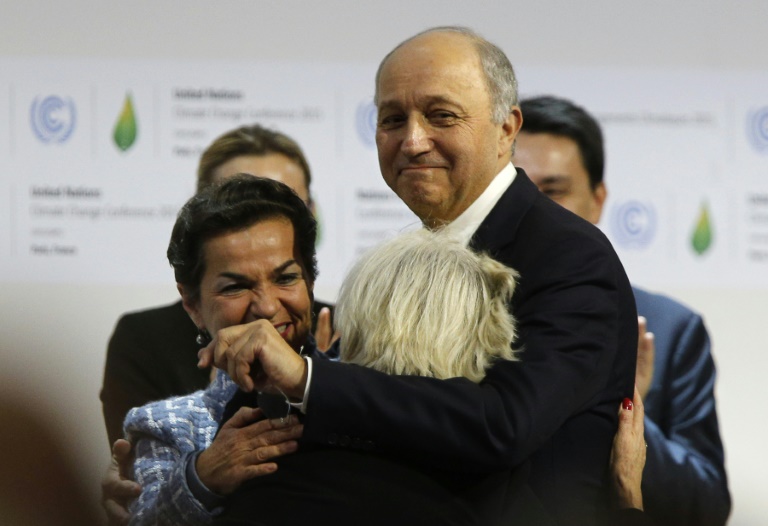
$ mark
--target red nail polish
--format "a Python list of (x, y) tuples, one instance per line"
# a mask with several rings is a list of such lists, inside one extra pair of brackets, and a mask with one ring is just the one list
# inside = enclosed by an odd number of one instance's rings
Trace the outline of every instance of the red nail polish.
[(622, 406), (624, 410), (632, 410), (633, 408), (633, 404), (632, 400), (628, 398), (624, 398), (623, 403), (622, 401)]

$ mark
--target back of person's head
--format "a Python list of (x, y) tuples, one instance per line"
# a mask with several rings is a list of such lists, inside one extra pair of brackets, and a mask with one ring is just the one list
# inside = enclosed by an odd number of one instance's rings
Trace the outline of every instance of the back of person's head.
[(167, 253), (169, 263), (173, 266), (176, 281), (187, 289), (193, 298), (199, 293), (199, 286), (205, 271), (204, 244), (207, 240), (222, 234), (246, 229), (258, 222), (276, 218), (285, 218), (292, 223), (296, 246), (302, 259), (300, 263), (307, 274), (304, 279), (313, 284), (317, 275), (315, 247), (317, 225), (310, 211), (302, 199), (286, 185), (277, 181), (245, 174), (239, 174), (220, 183), (208, 186), (189, 200), (180, 211), (173, 229)]
[(566, 99), (550, 96), (539, 96), (521, 100), (520, 106), (523, 116), (522, 133), (544, 133), (569, 138), (577, 144), (581, 155), (583, 164), (589, 176), (592, 190), (603, 181), (604, 165), (604, 149), (601, 129), (596, 119), (583, 108)]
[(369, 251), (355, 264), (341, 287), (335, 318), (340, 335), (342, 361), (368, 366), (386, 373), (428, 376), (439, 378), (464, 377), (478, 383), (484, 376), (486, 368), (496, 359), (515, 359), (511, 345), (515, 335), (515, 323), (507, 309), (515, 284), (516, 272), (484, 254), (477, 254), (443, 232), (423, 229), (396, 237)]
[(303, 170), (308, 191), (311, 183), (311, 174), (309, 166), (303, 152), (297, 143), (285, 134), (265, 128), (257, 124), (253, 124), (232, 130), (218, 137), (203, 153), (199, 163), (197, 177), (197, 188), (198, 192), (213, 183), (216, 169), (227, 162), (239, 156), (263, 156), (271, 154), (281, 154), (295, 162)]

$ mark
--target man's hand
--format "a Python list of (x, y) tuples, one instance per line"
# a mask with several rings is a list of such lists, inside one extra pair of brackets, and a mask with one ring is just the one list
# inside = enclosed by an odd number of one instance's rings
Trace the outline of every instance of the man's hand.
[(647, 395), (652, 381), (654, 369), (655, 349), (654, 334), (647, 331), (647, 322), (644, 317), (638, 316), (638, 346), (636, 372), (636, 385), (640, 395), (644, 400)]
[(219, 368), (227, 371), (231, 379), (245, 392), (256, 390), (273, 392), (277, 388), (294, 400), (303, 399), (307, 376), (307, 364), (286, 342), (267, 320), (258, 320), (247, 324), (233, 326), (218, 331), (212, 342), (198, 353), (199, 359), (198, 367), (207, 367), (213, 362)]
[(626, 399), (619, 409), (619, 423), (618, 430), (614, 438), (610, 461), (612, 478), (614, 482), (614, 487), (618, 500), (618, 508), (636, 508), (642, 510), (643, 506), (641, 487), (642, 475), (646, 459), (646, 450), (647, 446), (644, 439), (644, 407), (637, 387), (635, 387), (633, 401)]
[(221, 429), (210, 446), (198, 456), (196, 466), (198, 477), (208, 489), (222, 496), (232, 494), (243, 482), (255, 477), (272, 473), (278, 468), (274, 462), (266, 462), (270, 459), (296, 451), (298, 445), (296, 441), (302, 435), (303, 425), (299, 424), (297, 416), (291, 416), (282, 423), (280, 419), (255, 421), (263, 416), (260, 409), (242, 407)]
[(337, 339), (338, 341), (340, 334), (337, 332), (333, 332), (331, 320), (331, 312), (329, 308), (323, 307), (320, 311), (317, 321), (316, 329), (314, 334), (318, 349), (322, 352), (326, 352)]
[(133, 459), (131, 443), (126, 440), (119, 439), (113, 444), (111, 462), (102, 480), (102, 505), (106, 512), (110, 526), (127, 525), (130, 518), (127, 508), (129, 503), (140, 495), (142, 487), (131, 479)]

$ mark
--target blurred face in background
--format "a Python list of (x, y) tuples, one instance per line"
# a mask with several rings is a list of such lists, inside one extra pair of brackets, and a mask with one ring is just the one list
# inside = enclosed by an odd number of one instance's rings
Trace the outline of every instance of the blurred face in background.
[(300, 165), (283, 154), (274, 153), (263, 155), (245, 155), (235, 157), (219, 166), (213, 173), (213, 182), (218, 183), (238, 173), (245, 173), (278, 181), (290, 187), (305, 203), (310, 204), (310, 198), (305, 175)]
[(523, 169), (538, 187), (540, 191), (565, 208), (594, 224), (598, 224), (607, 192), (605, 186), (601, 181), (595, 188), (591, 187), (588, 173), (586, 169), (577, 143), (568, 137), (544, 133), (532, 133), (522, 132), (518, 134), (513, 163)]

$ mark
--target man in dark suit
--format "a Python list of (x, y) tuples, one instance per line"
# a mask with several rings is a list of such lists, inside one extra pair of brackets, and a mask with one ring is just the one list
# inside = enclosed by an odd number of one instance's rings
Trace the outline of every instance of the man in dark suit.
[[(525, 175), (510, 164), (512, 146), (522, 121), (511, 64), (498, 48), (464, 28), (435, 28), (405, 41), (384, 58), (377, 74), (375, 99), (378, 107), (377, 147), (384, 180), (428, 228), (446, 228), (520, 273), (519, 285), (510, 308), (520, 327), (521, 362), (496, 362), (480, 385), (461, 379), (437, 380), (423, 377), (391, 376), (358, 366), (327, 361), (308, 361), (269, 347), (236, 345), (249, 336), (248, 325), (224, 330), (203, 359), (215, 359), (218, 366), (238, 365), (236, 380), (246, 391), (269, 382), (302, 404), (305, 442), (397, 454), (438, 468), (470, 473), (512, 470), (525, 479), (526, 508), (544, 510), (553, 524), (592, 525), (609, 505), (608, 459), (617, 423), (617, 407), (623, 398), (632, 396), (637, 345), (637, 320), (631, 289), (621, 265), (609, 242), (595, 227), (547, 199)], [(515, 524), (541, 524), (541, 516), (517, 515)], [(250, 377), (251, 365), (263, 374)]]
[[(100, 396), (110, 445), (123, 436), (122, 425), (127, 411), (153, 401), (190, 393), (206, 387), (210, 379), (210, 371), (197, 368), (197, 352), (203, 346), (196, 342), (197, 330), (179, 301), (173, 304), (123, 315), (118, 322), (108, 345), (103, 384)], [(284, 134), (255, 125), (251, 125), (232, 130), (217, 138), (202, 155), (197, 174), (197, 191), (238, 173), (248, 173), (280, 181), (292, 188), (312, 210), (313, 204), (310, 192), (311, 172), (303, 152), (297, 143)], [(313, 333), (321, 313), (325, 324), (329, 326), (330, 305), (316, 300), (313, 305)], [(328, 346), (329, 333), (323, 343)]]
[[(660, 525), (697, 526), (723, 526), (731, 508), (714, 396), (715, 366), (710, 350), (710, 340), (701, 316), (671, 298), (633, 287), (637, 310), (643, 318), (642, 324), (652, 331), (655, 353), (638, 358), (637, 385), (645, 407), (645, 437), (648, 447), (642, 487), (646, 513)], [(521, 101), (524, 123), (518, 138), (513, 162), (525, 169), (541, 191), (566, 208), (595, 224), (599, 221), (607, 193), (604, 181), (604, 152), (602, 134), (599, 124), (587, 111), (568, 100), (549, 96), (542, 96)]]

